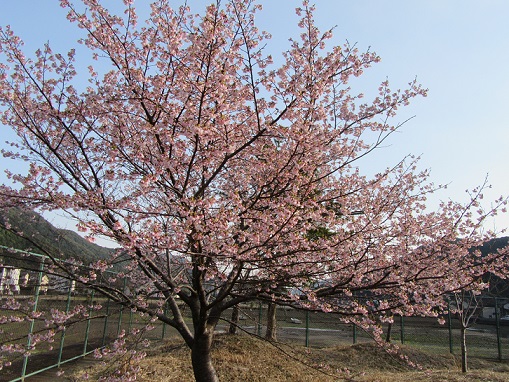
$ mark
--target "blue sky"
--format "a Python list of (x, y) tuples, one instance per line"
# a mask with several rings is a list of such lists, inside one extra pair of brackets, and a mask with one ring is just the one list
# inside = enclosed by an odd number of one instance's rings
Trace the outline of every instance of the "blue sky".
[[(315, 0), (318, 26), (324, 30), (336, 26), (333, 44), (343, 44), (346, 39), (363, 50), (369, 47), (381, 56), (382, 62), (371, 69), (355, 84), (356, 89), (367, 93), (387, 77), (395, 87), (403, 87), (416, 77), (430, 91), (427, 98), (417, 100), (401, 112), (395, 123), (415, 115), (390, 141), (386, 147), (376, 153), (370, 166), (389, 166), (410, 153), (422, 156), (420, 167), (431, 169), (431, 180), (437, 184), (450, 184), (447, 190), (439, 193), (436, 198), (465, 200), (464, 190), (482, 183), (487, 174), (493, 187), (486, 197), (488, 201), (502, 194), (509, 194), (509, 152), (506, 148), (509, 138), (509, 71), (506, 66), (509, 59), (509, 0), (414, 0), (355, 0)], [(57, 0), (18, 0), (1, 2), (0, 25), (10, 24), (16, 33), (25, 40), (27, 51), (33, 51), (48, 40), (55, 51), (75, 47), (76, 29), (65, 20), (65, 11), (59, 7)], [(290, 0), (261, 0), (265, 10), (258, 14), (257, 25), (273, 34), (268, 49), (274, 55), (288, 47), (288, 38), (298, 34), (294, 9), (301, 2)], [(495, 222), (497, 230), (509, 227), (509, 216), (498, 216)], [(207, 2), (202, 0), (187, 0), (193, 8)], [(138, 7), (146, 9), (148, 1), (137, 0)], [(119, 4), (111, 0), (105, 4)], [(169, 0), (174, 4), (181, 2)]]

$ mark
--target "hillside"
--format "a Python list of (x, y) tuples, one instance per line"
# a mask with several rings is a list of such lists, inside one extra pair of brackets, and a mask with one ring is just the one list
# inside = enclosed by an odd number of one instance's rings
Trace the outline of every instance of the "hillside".
[[(488, 273), (483, 276), (485, 282), (489, 284), (489, 293), (496, 296), (509, 298), (509, 283), (507, 278), (503, 279), (499, 277), (489, 273)], [(488, 241), (481, 246), (474, 249), (478, 249), (483, 257), (501, 250), (509, 245), (509, 237), (500, 237)]]
[[(18, 249), (34, 253), (44, 254), (45, 251), (58, 258), (64, 259), (75, 258), (79, 259), (86, 263), (102, 258), (106, 258), (110, 256), (114, 250), (109, 248), (102, 247), (88, 241), (73, 231), (61, 229), (55, 227), (40, 215), (32, 211), (23, 210), (18, 208), (11, 208), (9, 209), (0, 210), (0, 226), (4, 226), (7, 221), (14, 228), (22, 232), (25, 237), (30, 238), (30, 240), (20, 237), (0, 227), (0, 245), (11, 248)], [(0, 249), (0, 255), (4, 255), (4, 263), (12, 265), (16, 265), (16, 260), (11, 253), (7, 253), (6, 249)]]

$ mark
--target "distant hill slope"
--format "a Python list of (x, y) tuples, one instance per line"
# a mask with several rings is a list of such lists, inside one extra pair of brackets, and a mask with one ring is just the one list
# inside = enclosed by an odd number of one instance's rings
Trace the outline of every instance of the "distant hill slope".
[(484, 257), (486, 255), (492, 253), (493, 253), (500, 249), (504, 248), (509, 245), (509, 237), (502, 237), (498, 238), (495, 238), (490, 240), (482, 245), (479, 249)]
[[(0, 226), (3, 226), (8, 221), (10, 225), (23, 232), (23, 235), (33, 239), (37, 246), (28, 240), (18, 236), (0, 227), (0, 245), (30, 252), (42, 254), (46, 251), (58, 258), (63, 259), (75, 258), (87, 263), (111, 256), (115, 249), (102, 247), (90, 242), (83, 238), (75, 232), (63, 229), (59, 229), (55, 227), (40, 215), (32, 211), (15, 208), (8, 209), (0, 209)], [(0, 255), (4, 255), (4, 263), (9, 263), (8, 258), (12, 258), (12, 252), (8, 257), (5, 249), (0, 249)]]
[[(484, 276), (484, 281), (490, 284), (489, 293), (495, 296), (509, 298), (509, 284), (508, 275), (503, 279), (499, 277), (489, 273)], [(509, 237), (501, 237), (499, 238), (495, 238), (488, 241), (478, 248), (483, 256), (496, 252), (508, 246), (509, 244)]]

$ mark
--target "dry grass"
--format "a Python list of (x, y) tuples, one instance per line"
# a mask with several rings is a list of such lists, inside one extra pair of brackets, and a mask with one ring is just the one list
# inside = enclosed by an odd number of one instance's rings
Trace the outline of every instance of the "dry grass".
[[(213, 352), (214, 363), (221, 382), (246, 381), (301, 382), (314, 381), (378, 381), (382, 382), (425, 381), (509, 381), (509, 364), (476, 359), (471, 360), (472, 371), (465, 375), (459, 371), (459, 361), (452, 356), (432, 355), (406, 346), (400, 350), (412, 361), (422, 366), (422, 371), (410, 367), (397, 356), (389, 354), (372, 344), (362, 344), (321, 349), (307, 349), (300, 346), (273, 344), (247, 336), (220, 335), (215, 342)], [(144, 382), (194, 381), (190, 361), (189, 349), (179, 340), (170, 340), (159, 346), (152, 349), (140, 365), (141, 369), (137, 380)], [(88, 372), (92, 375), (101, 368), (96, 365)], [(75, 378), (80, 376), (75, 372)]]

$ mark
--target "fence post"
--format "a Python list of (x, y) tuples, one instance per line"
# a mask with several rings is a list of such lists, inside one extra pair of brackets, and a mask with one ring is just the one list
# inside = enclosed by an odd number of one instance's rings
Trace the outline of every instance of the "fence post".
[(84, 345), (83, 350), (83, 355), (85, 355), (87, 351), (88, 340), (89, 336), (91, 321), (92, 316), (91, 318), (92, 313), (93, 305), (94, 294), (95, 290), (92, 290), (91, 294), (91, 298), (90, 302), (89, 311), (86, 328), (85, 335)]
[[(121, 330), (122, 319), (124, 307), (123, 303), (120, 307), (118, 322), (117, 329), (117, 338), (120, 334)], [(126, 277), (124, 277), (123, 288), (123, 292), (125, 293), (127, 281)]]
[(123, 305), (122, 305), (119, 311), (119, 315), (117, 327), (117, 338), (120, 334), (121, 330), (122, 319), (123, 311)]
[(448, 323), (449, 341), (449, 345), (450, 353), (453, 354), (453, 345), (452, 326), (452, 322), (450, 306), (450, 299), (448, 297)]
[(498, 360), (502, 362), (502, 348), (501, 343), (500, 322), (500, 317), (498, 307), (498, 300), (495, 296), (494, 300), (495, 304), (495, 308), (496, 328), (497, 340), (498, 356)]
[(308, 347), (309, 347), (309, 334), (310, 330), (309, 326), (310, 322), (309, 317), (309, 311), (306, 311), (306, 320), (305, 337), (305, 346)]
[[(44, 256), (41, 260), (39, 267), (38, 281), (35, 290), (34, 305), (32, 311), (34, 314), (37, 310), (39, 300), (40, 290), (40, 286), (41, 286), (44, 267)], [(30, 324), (27, 342), (27, 350), (30, 350), (32, 336), (36, 320), (32, 319)], [(25, 379), (26, 372), (28, 360), (29, 355), (24, 355), (21, 376), (21, 381), (24, 381)]]
[(108, 297), (107, 301), (106, 310), (106, 314), (105, 318), (103, 331), (102, 346), (104, 346), (105, 345), (106, 335), (108, 323), (109, 313), (110, 304), (110, 300)]
[(131, 307), (129, 310), (129, 323), (128, 330), (130, 334), (132, 330), (133, 316), (133, 311)]
[(357, 342), (357, 327), (355, 323), (353, 323), (353, 344), (356, 344)]
[[(166, 325), (164, 321), (162, 324), (162, 334), (161, 338), (164, 339), (166, 334)], [(165, 304), (164, 311), (164, 315), (167, 316), (168, 312), (168, 306), (166, 302)]]
[[(62, 356), (65, 338), (66, 327), (64, 326), (61, 333), (61, 337), (60, 341), (58, 358), (57, 363), (57, 367), (60, 367)], [(72, 288), (70, 284), (67, 296), (66, 310), (66, 314), (68, 314), (70, 309), (71, 298), (72, 292)]]
[(259, 305), (259, 310), (258, 321), (257, 332), (258, 336), (261, 336), (262, 326), (261, 322), (262, 320), (262, 303), (260, 300)]
[(402, 313), (400, 316), (400, 338), (401, 344), (404, 344), (405, 342), (404, 322), (404, 317)]

